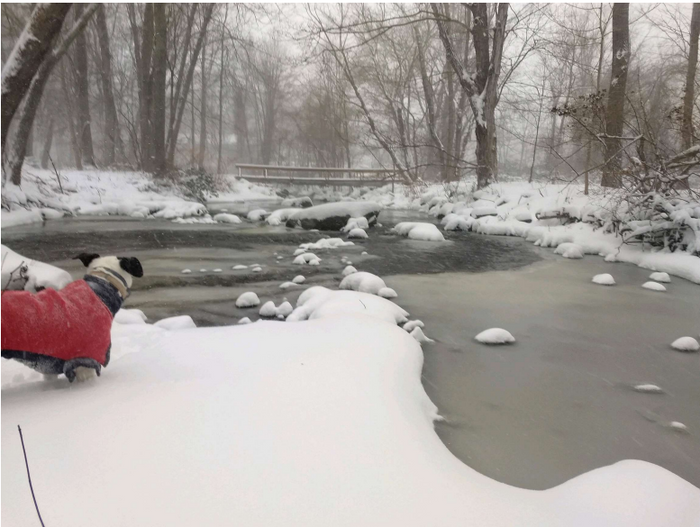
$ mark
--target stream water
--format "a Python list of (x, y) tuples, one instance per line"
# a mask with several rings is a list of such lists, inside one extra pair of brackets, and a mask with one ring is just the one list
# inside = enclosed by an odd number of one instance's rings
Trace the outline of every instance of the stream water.
[[(151, 320), (188, 313), (200, 325), (228, 325), (243, 317), (257, 318), (257, 312), (235, 308), (237, 295), (253, 289), (263, 301), (295, 300), (304, 288), (283, 290), (278, 285), (301, 273), (307, 277), (306, 285), (338, 286), (344, 255), (359, 269), (379, 274), (399, 293), (398, 303), (426, 324), (426, 333), (438, 342), (425, 346), (424, 386), (446, 420), (435, 425), (439, 435), (457, 457), (484, 474), (507, 483), (533, 489), (548, 488), (588, 470), (630, 457), (660, 464), (700, 487), (700, 356), (672, 351), (667, 344), (679, 336), (698, 334), (700, 317), (700, 286), (675, 278), (665, 294), (640, 289), (649, 272), (626, 264), (608, 264), (593, 255), (579, 261), (564, 260), (519, 239), (483, 236), (466, 233), (446, 233), (447, 243), (418, 242), (398, 237), (388, 231), (398, 221), (432, 221), (414, 211), (384, 211), (369, 239), (341, 249), (315, 251), (323, 259), (319, 267), (292, 265), (292, 254), (299, 244), (337, 233), (314, 233), (245, 223), (238, 225), (179, 224), (161, 220), (132, 220), (121, 218), (77, 218), (3, 229), (3, 243), (23, 255), (60, 266), (80, 278), (83, 267), (71, 258), (81, 251), (136, 256), (142, 261), (146, 275), (136, 282), (126, 307), (142, 309)], [(514, 346), (488, 347), (475, 343), (473, 336), (489, 327), (506, 327), (518, 339)], [(209, 205), (211, 213), (222, 211), (243, 214), (254, 208), (276, 209), (278, 202), (216, 203)], [(619, 285), (609, 288), (590, 284), (592, 275), (602, 272), (612, 272)], [(633, 385), (644, 382), (659, 384), (664, 394), (634, 392)], [(233, 271), (233, 265), (261, 264), (263, 272)], [(682, 421), (689, 429), (683, 433), (669, 426), (670, 421)]]

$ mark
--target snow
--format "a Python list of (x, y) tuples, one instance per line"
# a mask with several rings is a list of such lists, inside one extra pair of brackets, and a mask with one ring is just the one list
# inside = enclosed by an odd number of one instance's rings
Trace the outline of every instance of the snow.
[(250, 318), (248, 317), (242, 317), (238, 322), (238, 324), (242, 325), (249, 324), (252, 322)]
[(649, 290), (660, 292), (664, 292), (667, 290), (665, 286), (656, 282), (648, 281), (643, 284), (642, 287)]
[(417, 327), (421, 328), (425, 327), (425, 324), (420, 320), (415, 320), (407, 322), (402, 328), (410, 333), (413, 329)]
[(677, 421), (673, 421), (669, 423), (670, 427), (676, 430), (685, 432), (686, 430), (687, 432), (687, 427), (684, 423)]
[(486, 344), (507, 344), (515, 342), (515, 339), (511, 333), (504, 329), (498, 328), (492, 328), (481, 332), (474, 338), (479, 342)]
[(663, 390), (658, 386), (654, 384), (647, 383), (645, 384), (639, 384), (634, 386), (634, 390), (639, 392), (646, 393), (663, 393)]
[(349, 232), (356, 228), (363, 229), (368, 229), (370, 226), (368, 220), (363, 216), (355, 218), (350, 218), (347, 222), (345, 226), (340, 230), (343, 232)]
[(358, 272), (356, 268), (355, 267), (351, 265), (347, 265), (343, 270), (342, 272), (342, 276), (345, 277), (351, 274), (356, 273)]
[(670, 283), (671, 281), (669, 274), (664, 272), (654, 272), (649, 276), (650, 280), (663, 283)]
[[(26, 472), (16, 424), (21, 423), (35, 487), (46, 525), (76, 526), (168, 525), (174, 527), (232, 524), (251, 526), (399, 525), (407, 527), (431, 525), (556, 526), (614, 525), (618, 527), (696, 526), (700, 515), (700, 490), (661, 467), (641, 461), (623, 461), (584, 474), (546, 491), (523, 490), (487, 478), (454, 457), (435, 433), (433, 423), (440, 415), (421, 384), (423, 354), (418, 342), (390, 320), (364, 315), (375, 301), (399, 311), (391, 301), (353, 291), (325, 291), (323, 306), (346, 309), (307, 322), (283, 323), (261, 321), (254, 324), (169, 331), (150, 325), (113, 327), (113, 360), (99, 379), (70, 388), (62, 381), (23, 380), (2, 387), (2, 481), (3, 521), (14, 526), (36, 524), (36, 513), (28, 499)], [(19, 363), (4, 363), (3, 374), (11, 377), (26, 370)], [(74, 415), (86, 419), (66, 419), (66, 408)], [(76, 514), (75, 496), (83, 505)]]
[(187, 315), (182, 315), (166, 318), (155, 322), (154, 326), (170, 330), (178, 330), (195, 328), (196, 325), (191, 317)]
[(192, 273), (191, 269), (187, 269), (187, 268), (181, 271), (182, 274), (190, 274)]
[(409, 222), (400, 222), (392, 229), (400, 235), (405, 236), (411, 239), (427, 241), (445, 241), (444, 237), (435, 225), (431, 223)]
[(12, 227), (14, 226), (33, 223), (39, 223), (44, 221), (44, 217), (39, 209), (34, 209), (30, 210), (20, 209), (21, 210), (8, 211), (2, 210), (1, 215), (1, 220), (2, 228)]
[(262, 272), (262, 268), (258, 266), (252, 268), (252, 272), (257, 273)]
[(268, 301), (261, 307), (259, 312), (260, 316), (265, 317), (275, 317), (277, 314), (277, 309), (273, 301)]
[(277, 226), (282, 225), (294, 214), (300, 210), (297, 208), (284, 208), (273, 211), (267, 218), (267, 223), (272, 226)]
[(305, 282), (306, 278), (302, 275), (296, 275), (292, 280), (293, 283), (297, 284), (301, 284)]
[(607, 273), (602, 274), (598, 274), (593, 277), (592, 282), (600, 285), (604, 285), (608, 286), (615, 285), (615, 281), (612, 275)]
[[(48, 264), (27, 258), (17, 253), (4, 245), (0, 245), (2, 290), (22, 289), (34, 292), (38, 289), (49, 288), (60, 290), (74, 280), (68, 272)], [(25, 266), (27, 270), (20, 274), (20, 269)]]
[(318, 265), (321, 259), (313, 253), (307, 253), (303, 253), (299, 255), (293, 260), (293, 264), (300, 265), (308, 264), (311, 265)]
[(216, 273), (221, 273), (222, 271), (222, 269), (220, 268), (217, 268), (213, 269), (213, 272)]
[(352, 242), (343, 240), (342, 238), (324, 238), (312, 243), (306, 243), (300, 244), (300, 248), (297, 251), (301, 250), (302, 251), (326, 249), (336, 249), (342, 247), (352, 246), (355, 244)]
[(296, 287), (300, 284), (295, 283), (291, 281), (285, 281), (287, 282), (283, 282), (279, 287), (282, 289), (286, 289)]
[(253, 307), (259, 305), (260, 301), (256, 293), (252, 292), (245, 292), (238, 297), (236, 301), (236, 306), (240, 308), (244, 308)]
[(293, 307), (291, 303), (287, 301), (284, 301), (279, 307), (278, 305), (276, 312), (277, 316), (281, 316), (285, 318), (290, 315), (293, 311)]
[(198, 271), (201, 272), (207, 272), (207, 269), (206, 268), (202, 268)]
[(232, 270), (244, 270), (248, 269), (248, 266), (246, 265), (239, 264), (232, 267)]
[(390, 298), (395, 298), (398, 296), (395, 290), (391, 288), (387, 287), (385, 287), (378, 290), (377, 295), (383, 298), (392, 299)]
[(696, 339), (692, 337), (687, 336), (676, 339), (671, 345), (674, 349), (681, 351), (686, 351), (691, 352), (700, 350), (700, 343)]
[(433, 343), (434, 341), (426, 336), (420, 327), (415, 327), (410, 333), (411, 337), (412, 337), (417, 341), (420, 343)]
[(146, 324), (147, 318), (144, 312), (138, 309), (131, 309), (121, 308), (116, 314), (114, 318), (114, 322), (119, 324), (126, 325), (133, 325)]
[(562, 243), (557, 246), (558, 247), (554, 250), (555, 254), (559, 254), (565, 258), (572, 259), (580, 259), (584, 257), (584, 250), (582, 246), (578, 244), (574, 243)]
[(220, 213), (215, 215), (212, 219), (217, 222), (223, 223), (227, 223), (236, 224), (242, 223), (242, 221), (237, 215), (233, 214), (224, 213)]
[(498, 212), (496, 207), (490, 206), (484, 207), (479, 207), (472, 209), (471, 214), (472, 218), (480, 218), (486, 216), (497, 216)]
[(349, 231), (348, 236), (349, 239), (364, 239), (368, 238), (368, 236), (365, 230), (361, 228), (353, 228), (353, 229)]
[(387, 287), (383, 279), (369, 272), (355, 272), (344, 277), (339, 286), (339, 289), (344, 290), (351, 290), (378, 295), (380, 290), (388, 288)]
[(291, 218), (300, 221), (304, 219), (317, 220), (323, 220), (334, 217), (345, 217), (352, 218), (365, 217), (369, 215), (373, 215), (374, 219), (368, 219), (368, 226), (374, 223), (378, 214), (382, 209), (382, 206), (377, 203), (365, 201), (340, 201), (342, 202), (329, 203), (298, 210)]
[(264, 220), (268, 214), (266, 210), (262, 209), (255, 209), (248, 212), (247, 217), (248, 221), (256, 222)]

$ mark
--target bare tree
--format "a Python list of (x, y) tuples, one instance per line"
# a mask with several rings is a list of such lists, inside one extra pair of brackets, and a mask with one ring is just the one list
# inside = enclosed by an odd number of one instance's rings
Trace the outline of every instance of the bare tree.
[(696, 3), (693, 6), (691, 23), (690, 28), (689, 51), (683, 108), (682, 123), (682, 140), (683, 146), (686, 150), (691, 147), (694, 139), (693, 120), (692, 122), (695, 91), (695, 82), (698, 54), (698, 41), (700, 34), (700, 4)]
[(104, 128), (104, 163), (108, 166), (114, 165), (117, 146), (121, 141), (118, 119), (113, 89), (112, 56), (110, 48), (110, 42), (104, 4), (100, 4), (96, 13), (95, 19), (98, 39), (100, 46), (100, 66), (99, 70), (102, 87), (103, 100), (105, 117)]

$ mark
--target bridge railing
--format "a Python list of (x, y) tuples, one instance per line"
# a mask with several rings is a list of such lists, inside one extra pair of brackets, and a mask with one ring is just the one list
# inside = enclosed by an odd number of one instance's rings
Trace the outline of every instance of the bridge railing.
[[(392, 169), (378, 168), (360, 168), (300, 167), (269, 165), (247, 164), (236, 164), (239, 178), (247, 178), (262, 181), (269, 179), (271, 183), (283, 180), (308, 184), (309, 181), (317, 180), (320, 182), (341, 184), (352, 181), (378, 183), (393, 183), (397, 176), (396, 171)], [(271, 172), (305, 173), (303, 177), (270, 175)], [(261, 176), (252, 175), (243, 173), (244, 170), (249, 171), (263, 171)]]

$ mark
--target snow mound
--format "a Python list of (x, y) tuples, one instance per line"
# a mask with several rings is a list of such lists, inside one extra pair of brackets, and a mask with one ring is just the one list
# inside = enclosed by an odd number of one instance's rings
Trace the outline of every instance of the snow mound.
[(281, 316), (286, 318), (288, 316), (292, 313), (294, 309), (291, 303), (287, 301), (285, 301), (277, 307), (277, 313), (276, 311), (277, 316)]
[(559, 254), (565, 258), (574, 259), (580, 259), (584, 257), (584, 252), (583, 248), (579, 244), (566, 242), (564, 243), (560, 243), (555, 250), (555, 254)]
[(665, 272), (653, 272), (649, 277), (649, 279), (657, 282), (664, 283), (670, 283), (671, 281), (669, 274)]
[(692, 352), (700, 350), (700, 343), (695, 338), (687, 336), (689, 337), (682, 337), (675, 340), (671, 345), (676, 350), (688, 352)]
[(480, 218), (486, 216), (497, 216), (498, 212), (496, 208), (491, 206), (484, 207), (480, 207), (474, 208), (471, 212), (471, 216), (474, 218)]
[(383, 298), (392, 299), (390, 298), (395, 298), (398, 296), (395, 290), (391, 288), (387, 287), (385, 287), (380, 289), (377, 293), (377, 295)]
[(196, 328), (196, 324), (190, 316), (186, 315), (181, 315), (162, 319), (154, 323), (154, 326), (170, 330), (175, 330)]
[(240, 308), (254, 307), (260, 304), (260, 301), (256, 293), (252, 292), (245, 292), (238, 297), (236, 301), (236, 306)]
[(287, 322), (294, 322), (312, 319), (318, 319), (334, 317), (343, 317), (353, 314), (361, 314), (394, 324), (402, 324), (406, 322), (408, 313), (393, 302), (371, 294), (352, 291), (333, 291), (321, 286), (314, 286), (302, 293), (297, 301), (297, 307), (287, 318)]
[(216, 273), (221, 273), (222, 271), (222, 269), (220, 268), (217, 268), (213, 269), (213, 272)]
[(146, 324), (147, 318), (144, 312), (138, 309), (129, 309), (121, 308), (116, 314), (114, 318), (114, 322), (121, 324), (129, 325), (136, 324)]
[(687, 425), (681, 422), (677, 421), (670, 421), (668, 425), (669, 427), (679, 431), (687, 432)]
[(189, 269), (184, 269), (180, 272), (183, 274), (190, 274), (193, 272)]
[(347, 201), (320, 205), (300, 210), (289, 218), (287, 222), (287, 227), (295, 227), (299, 226), (308, 230), (314, 229), (340, 231), (347, 223), (352, 218), (364, 217), (367, 221), (369, 226), (373, 225), (376, 221), (379, 214), (383, 207), (377, 203), (365, 201)]
[(654, 384), (645, 383), (645, 384), (634, 385), (634, 390), (639, 392), (646, 393), (663, 393), (663, 390), (658, 386)]
[(424, 323), (420, 320), (414, 320), (408, 322), (404, 324), (403, 329), (410, 333), (414, 328), (421, 328), (425, 327)]
[(344, 269), (341, 276), (345, 277), (351, 274), (353, 274), (358, 272), (356, 268), (355, 267), (351, 265), (347, 265)]
[(335, 249), (341, 247), (352, 246), (355, 244), (352, 242), (343, 240), (342, 238), (325, 238), (321, 239), (316, 242), (312, 243), (303, 243), (297, 251), (302, 250), (300, 251), (327, 249)]
[(247, 267), (249, 266), (240, 264), (232, 267), (232, 270), (244, 270), (249, 268)]
[(295, 287), (297, 287), (299, 284), (289, 281), (285, 282), (283, 282), (279, 287), (282, 289), (287, 289)]
[(361, 228), (355, 228), (351, 230), (350, 230), (348, 234), (348, 238), (351, 239), (364, 239), (368, 238), (368, 236), (365, 230)]
[(593, 277), (592, 282), (601, 285), (607, 285), (605, 286), (615, 285), (615, 281), (612, 275), (607, 273), (602, 274), (598, 274)]
[(405, 236), (411, 239), (427, 241), (445, 241), (444, 237), (435, 225), (431, 223), (409, 222), (401, 222), (394, 227), (393, 230), (400, 235)]
[(302, 275), (296, 275), (292, 280), (293, 283), (297, 284), (301, 284), (305, 282), (306, 278)]
[(362, 217), (355, 218), (350, 218), (345, 226), (340, 230), (343, 232), (349, 232), (356, 228), (365, 229), (369, 229), (369, 223), (366, 218)]
[(474, 219), (470, 217), (464, 217), (454, 214), (452, 214), (445, 217), (447, 220), (444, 225), (444, 230), (449, 231), (469, 231), (474, 223)]
[(311, 265), (319, 265), (321, 259), (313, 253), (302, 253), (293, 260), (293, 264), (300, 265), (308, 264)]
[(273, 301), (268, 301), (260, 308), (259, 312), (260, 316), (269, 318), (277, 316), (277, 309)]
[(481, 332), (474, 338), (479, 342), (486, 344), (492, 344), (496, 345), (501, 344), (506, 344), (515, 342), (515, 339), (511, 333), (506, 330), (499, 328), (492, 328)]
[(284, 208), (276, 210), (270, 214), (267, 218), (267, 223), (272, 226), (278, 226), (284, 224), (288, 220), (290, 216), (298, 212), (298, 208)]
[[(1, 268), (1, 286), (3, 290), (25, 290), (33, 292), (45, 288), (59, 290), (72, 282), (72, 277), (68, 272), (51, 265), (24, 257), (2, 244), (0, 248)], [(26, 268), (25, 272), (19, 273), (22, 267)]]
[(387, 287), (383, 279), (369, 272), (356, 272), (346, 276), (341, 282), (338, 289), (345, 290), (352, 290), (371, 294), (378, 295), (380, 290), (387, 288)]
[(264, 220), (267, 216), (268, 214), (266, 210), (262, 209), (255, 209), (248, 212), (247, 217), (248, 221), (256, 222)]
[(301, 197), (284, 199), (281, 204), (282, 208), (283, 207), (307, 208), (313, 206), (313, 202), (309, 196), (303, 196)]
[(201, 272), (207, 272), (207, 269), (203, 268), (202, 268), (198, 271)]
[(245, 325), (245, 324), (249, 324), (252, 322), (250, 318), (248, 317), (242, 317), (238, 322), (238, 324)]
[(262, 268), (258, 266), (252, 268), (252, 272), (253, 272), (257, 273), (262, 272)]
[(242, 222), (242, 221), (238, 216), (234, 214), (224, 213), (220, 213), (215, 215), (212, 219), (217, 222), (222, 223), (238, 224)]
[(434, 340), (427, 337), (424, 333), (420, 327), (415, 327), (410, 333), (411, 337), (420, 343), (434, 343)]
[(660, 292), (664, 292), (667, 290), (666, 287), (661, 284), (656, 282), (649, 281), (642, 284), (643, 288), (654, 291)]

